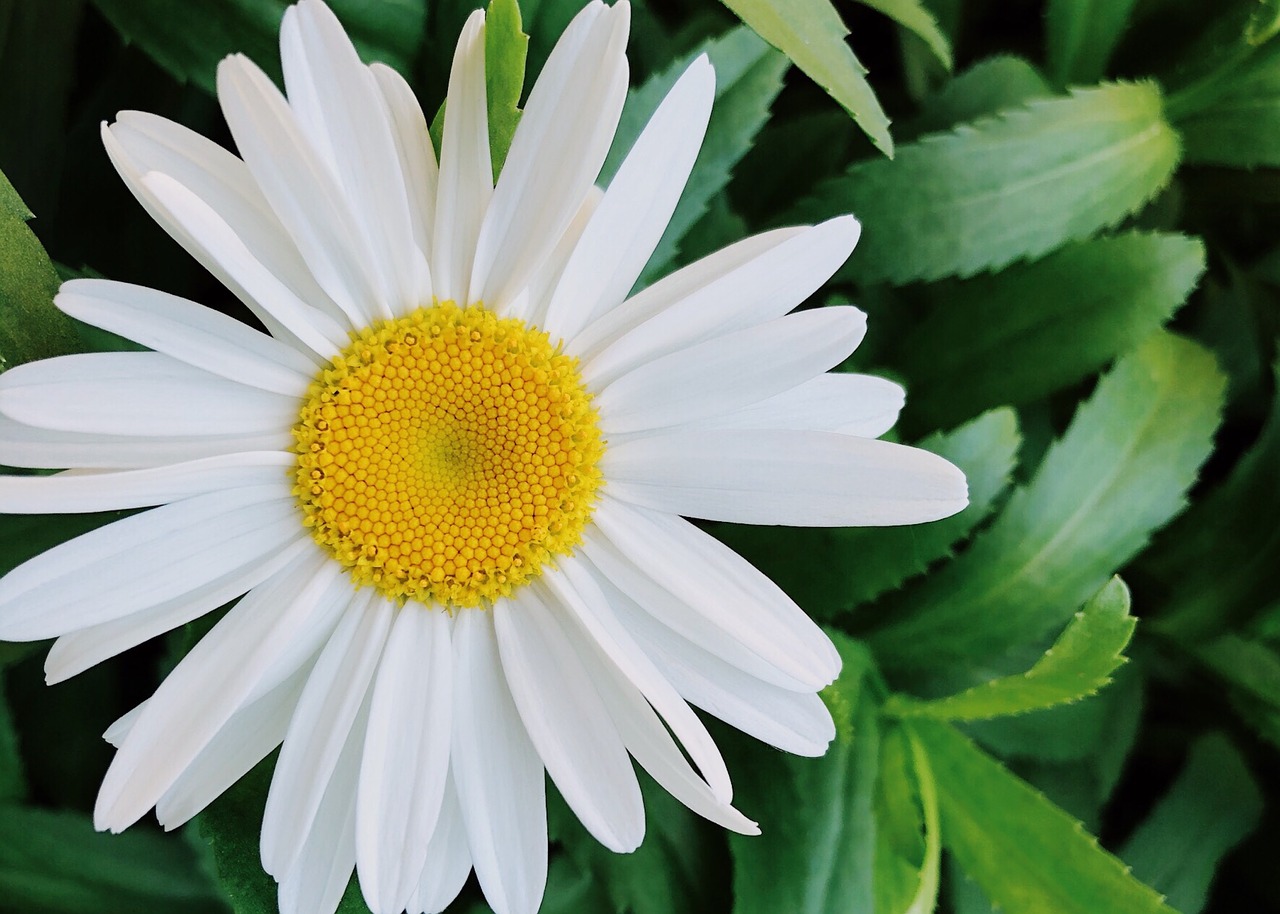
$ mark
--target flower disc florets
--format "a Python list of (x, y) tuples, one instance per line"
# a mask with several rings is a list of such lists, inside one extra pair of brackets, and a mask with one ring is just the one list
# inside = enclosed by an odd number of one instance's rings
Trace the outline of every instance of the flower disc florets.
[(311, 384), (295, 430), (298, 458), (296, 493), (313, 536), (347, 568), (357, 583), (373, 585), (389, 596), (451, 607), (474, 607), (504, 595), (538, 574), (555, 555), (571, 552), (588, 520), (601, 477), (597, 466), (603, 447), (590, 395), (579, 379), (576, 359), (559, 352), (544, 332), (476, 306), (464, 309), (446, 301), (364, 329)]

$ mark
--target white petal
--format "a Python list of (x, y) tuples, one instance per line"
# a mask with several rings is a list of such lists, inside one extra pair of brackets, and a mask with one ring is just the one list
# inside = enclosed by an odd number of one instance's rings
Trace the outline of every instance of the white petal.
[(304, 301), (264, 264), (224, 220), (206, 203), (182, 185), (162, 173), (150, 172), (141, 179), (144, 187), (171, 215), (172, 219), (219, 264), (220, 272), (231, 279), (234, 288), (242, 289), (266, 310), (302, 344), (326, 361), (345, 345), (347, 336), (344, 326), (325, 312)]
[(849, 256), (858, 238), (859, 225), (852, 217), (844, 216), (804, 230), (780, 230), (739, 243), (671, 275), (628, 300), (588, 328), (569, 350), (584, 357), (586, 343), (597, 348), (583, 367), (583, 379), (598, 388), (633, 367), (710, 338), (781, 317), (817, 290)]
[(415, 242), (398, 150), (389, 115), (373, 75), (362, 62), (335, 15), (319, 0), (304, 0), (286, 11), (281, 27), (282, 60), (291, 104), (304, 101), (307, 114), (298, 120), (315, 146), (329, 150), (334, 173), (374, 260), (375, 273), (385, 297), (375, 303), (377, 316), (387, 318), (431, 302), (430, 276), (422, 251)]
[(94, 814), (95, 827), (118, 832), (138, 819), (158, 801), (252, 693), (261, 678), (295, 639), (304, 635), (325, 607), (320, 599), (329, 582), (314, 575), (319, 566), (305, 560), (240, 600), (166, 677), (131, 728), (103, 780)]
[(241, 452), (291, 449), (294, 443), (289, 429), (259, 435), (231, 436), (134, 437), (119, 435), (97, 435), (37, 428), (20, 423), (0, 414), (0, 465), (36, 468), (132, 468), (163, 465)]
[(601, 548), (595, 531), (589, 529), (584, 535), (588, 557), (625, 592), (664, 623), (738, 666), (742, 658), (720, 652), (718, 642), (674, 616), (686, 607), (722, 631), (720, 638), (734, 639), (766, 663), (765, 669), (751, 668), (747, 671), (786, 687), (790, 682), (769, 677), (767, 667), (774, 667), (793, 682), (816, 690), (833, 681), (840, 668), (840, 657), (826, 635), (772, 581), (727, 547), (681, 518), (623, 505), (610, 498), (602, 498), (594, 516), (598, 529), (631, 564), (675, 598), (675, 606), (667, 606), (633, 577), (621, 579), (609, 550)]
[(615, 598), (610, 601), (619, 618), (653, 663), (681, 694), (693, 704), (740, 730), (785, 751), (807, 756), (818, 756), (824, 753), (835, 732), (831, 715), (817, 692), (789, 690), (756, 678), (668, 628), (628, 598)]
[(905, 399), (903, 388), (894, 382), (870, 375), (836, 373), (821, 375), (782, 393), (727, 414), (695, 421), (688, 425), (698, 428), (781, 429), (821, 431), (875, 438), (894, 426)]
[[(342, 313), (315, 281), (292, 240), (271, 209), (244, 163), (224, 148), (184, 126), (147, 112), (123, 111), (109, 128), (118, 167), (131, 189), (146, 206), (156, 204), (140, 183), (141, 176), (153, 170), (170, 176), (206, 202), (221, 217), (267, 267), (303, 300), (338, 318)], [(174, 238), (185, 244), (190, 237), (178, 232)], [(197, 249), (190, 252), (203, 262), (204, 251)]]
[(866, 322), (864, 313), (851, 307), (831, 307), (801, 312), (721, 336), (641, 364), (609, 384), (596, 395), (594, 405), (600, 412), (602, 429), (606, 434), (664, 427), (723, 415), (791, 389), (841, 363), (856, 347), (865, 333)]
[(368, 714), (367, 696), (343, 738), (331, 776), (326, 774), (322, 798), (292, 866), (288, 872), (280, 874), (278, 904), (281, 914), (334, 914), (350, 881), (355, 862), (355, 818), (358, 776)]
[(90, 278), (64, 282), (54, 303), (72, 317), (120, 335), (193, 366), (235, 381), (291, 397), (302, 397), (317, 369), (317, 363), (300, 351), (220, 313), (167, 293), (130, 284)]
[(533, 914), (539, 907), (546, 884), (547, 840), (544, 769), (524, 727), (505, 680), (490, 611), (465, 610), (455, 618), (454, 639), (456, 681), (451, 765), (473, 864), (487, 902), (497, 914)]
[(644, 810), (639, 788), (629, 757), (603, 701), (556, 616), (543, 600), (550, 595), (526, 588), (506, 600), (498, 600), (493, 609), (503, 669), (527, 732), (565, 801), (593, 836), (612, 851), (626, 853), (638, 847), (644, 835)]
[(735, 832), (752, 835), (760, 833), (757, 825), (730, 806), (727, 800), (719, 798), (694, 772), (652, 708), (638, 689), (624, 679), (620, 671), (605, 658), (597, 645), (591, 644), (596, 650), (583, 650), (582, 658), (590, 677), (607, 703), (628, 750), (661, 786), (696, 813)]
[[(603, 197), (603, 191), (593, 185), (589, 188), (582, 203), (554, 249), (534, 271), (527, 289), (506, 304), (501, 312), (503, 316), (519, 318), (529, 324), (541, 327), (545, 325), (546, 311), (550, 296), (594, 211)], [(552, 334), (553, 342), (559, 335)]]
[(398, 72), (384, 64), (374, 63), (369, 66), (388, 109), (394, 133), (411, 216), (414, 239), (423, 253), (430, 253), (439, 176), (439, 170), (426, 119), (412, 89)]
[(270, 79), (242, 54), (223, 58), (217, 69), (217, 96), (240, 153), (272, 208), (293, 239), (315, 278), (357, 329), (366, 325), (377, 312), (370, 306), (377, 302), (382, 291), (372, 268), (376, 261), (358, 227), (358, 223), (332, 172), (299, 127), (292, 110)]
[(728, 772), (723, 759), (706, 728), (672, 685), (653, 664), (621, 623), (597, 580), (599, 572), (580, 556), (571, 556), (560, 561), (560, 572), (547, 572), (543, 577), (546, 589), (553, 591), (579, 629), (566, 631), (577, 644), (583, 637), (591, 641), (627, 681), (641, 692), (646, 700), (662, 717), (702, 773), (716, 797), (727, 804), (732, 798), (732, 789)]
[(469, 289), (477, 237), (493, 192), (492, 162), (489, 148), (485, 75), (485, 18), (482, 10), (476, 10), (467, 20), (457, 45), (451, 71), (441, 146), (431, 268), (437, 299), (467, 305), (477, 298)]
[(309, 535), (300, 529), (292, 541), (281, 542), (279, 548), (204, 585), (197, 591), (103, 622), (76, 629), (58, 637), (45, 660), (46, 682), (51, 685), (65, 680), (109, 658), (187, 623), (248, 592), (290, 565), (304, 553), (316, 548)]
[(702, 55), (687, 69), (657, 109), (616, 174), (571, 257), (550, 302), (544, 326), (553, 337), (572, 339), (591, 321), (620, 304), (635, 283), (667, 227), (698, 154), (706, 129), (715, 95), (715, 73), (707, 57)]
[(967, 505), (965, 476), (949, 462), (929, 452), (889, 442), (817, 431), (709, 429), (663, 431), (612, 444), (601, 463), (612, 497), (670, 514), (742, 523), (802, 526), (875, 526), (912, 524), (948, 517)]
[(574, 216), (607, 155), (625, 99), (628, 79), (625, 52), (630, 16), (629, 5), (620, 3), (608, 9), (596, 0), (576, 15), (557, 43), (530, 94), (478, 238), (470, 283), (470, 297), (500, 311), (527, 286), (535, 269), (551, 253)]
[(262, 863), (267, 872), (280, 878), (291, 871), (301, 852), (304, 839), (310, 833), (325, 792), (373, 679), (394, 614), (392, 605), (366, 588), (356, 595), (319, 658), (292, 719), (274, 773), (264, 815), (261, 838)]
[(286, 483), (275, 486), (258, 486), (199, 496), (119, 520), (51, 548), (14, 569), (0, 581), (0, 639), (22, 641), (42, 639), (120, 617), (183, 595), (197, 595), (202, 588), (291, 541), (299, 524), (297, 510)]
[(360, 772), (356, 822), (357, 868), (364, 894), (374, 912), (402, 912), (418, 886), (440, 810), (448, 771), (452, 705), (452, 656), (449, 616), (440, 610), (409, 602), (400, 611), (388, 640), (373, 690), (369, 723)]
[(410, 914), (439, 914), (451, 903), (461, 890), (471, 870), (471, 860), (465, 828), (452, 773), (447, 779), (439, 816), (427, 850), (425, 864), (413, 897), (408, 907)]
[(298, 400), (232, 382), (156, 352), (109, 352), (62, 356), (20, 365), (0, 374), (0, 410), (11, 419), (38, 427), (81, 433), (171, 436), (180, 435), (257, 435), (290, 428), (297, 420)]
[(65, 473), (52, 476), (0, 476), (0, 512), (15, 514), (63, 513), (83, 513), (153, 506), (213, 492), (245, 487), (276, 484), (288, 478), (297, 456), (283, 452), (254, 452), (227, 455), (160, 467), (116, 472), (90, 473)]

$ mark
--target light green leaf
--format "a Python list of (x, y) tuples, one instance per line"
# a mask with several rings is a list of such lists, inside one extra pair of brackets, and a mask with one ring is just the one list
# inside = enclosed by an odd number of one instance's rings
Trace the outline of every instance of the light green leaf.
[(955, 424), (994, 403), (1022, 404), (1038, 400), (1093, 373), (1164, 324), (1195, 287), (1206, 266), (1203, 243), (1183, 235), (1128, 233), (1074, 243), (1031, 263), (1013, 265), (999, 273), (945, 283), (927, 291), (933, 306), (886, 361), (909, 379), (910, 396), (901, 422), (905, 434)]
[(1247, 43), (1254, 45), (1262, 45), (1280, 32), (1280, 0), (1258, 0), (1253, 13), (1246, 27), (1245, 36)]
[(693, 60), (701, 53), (707, 53), (716, 71), (716, 100), (704, 141), (676, 210), (646, 267), (643, 282), (663, 272), (677, 253), (679, 242), (708, 209), (708, 205), (728, 184), (733, 168), (752, 147), (755, 137), (768, 119), (771, 104), (782, 87), (782, 80), (789, 62), (751, 31), (743, 26), (703, 44), (629, 94), (615, 138), (599, 180), (603, 186), (610, 181), (660, 102)]
[(918, 446), (947, 458), (964, 471), (969, 483), (970, 503), (962, 512), (929, 525), (880, 528), (806, 528), (792, 529), (722, 524), (711, 527), (715, 535), (762, 570), (815, 618), (828, 620), (897, 587), (910, 578), (923, 572), (933, 563), (948, 556), (993, 509), (995, 501), (1007, 487), (1021, 440), (1014, 411), (1000, 407), (953, 431), (924, 439)]
[(968, 682), (985, 681), (1007, 652), (1038, 642), (1058, 626), (1146, 544), (1149, 536), (1185, 507), (1185, 494), (1211, 449), (1226, 385), (1211, 356), (1196, 343), (1160, 332), (1117, 363), (1078, 412), (1063, 438), (1051, 448), (1030, 483), (1016, 491), (996, 521), (957, 559), (919, 584), (884, 602), (884, 617), (897, 620), (871, 636), (879, 660), (888, 667), (921, 671), (947, 671)]
[(9, 805), (0, 808), (0, 907), (15, 911), (68, 914), (137, 914), (144, 911), (180, 911), (192, 914), (225, 914), (226, 909), (207, 879), (199, 870), (193, 857), (180, 840), (137, 828), (119, 836), (96, 832), (91, 821), (83, 815)]
[(869, 228), (841, 274), (865, 283), (885, 281), (895, 284), (973, 274), (1036, 256), (1115, 224), (1155, 195), (1168, 181), (1178, 160), (1178, 138), (1163, 118), (1160, 92), (1154, 83), (1117, 83), (1073, 92), (1069, 97), (1034, 100), (1027, 106), (901, 147), (896, 161), (874, 160), (855, 164), (843, 176), (826, 181), (796, 210), (797, 221), (811, 223), (845, 212), (855, 213)]
[[(230, 52), (244, 53), (279, 81), (278, 44), (279, 23), (291, 0), (185, 0), (181, 15), (174, 15), (171, 0), (92, 0), (93, 4), (129, 42), (135, 43), (179, 81), (189, 81), (213, 93), (217, 63)], [(424, 37), (427, 12), (426, 0), (382, 0), (376, 4), (363, 0), (330, 0), (330, 4), (366, 60), (382, 61), (408, 74)]]
[(6, 177), (0, 172), (0, 371), (24, 362), (72, 352), (77, 348), (75, 334), (69, 319), (54, 307), (52, 301), (59, 285), (57, 274), (43, 248), (25, 222), (33, 216)]
[(491, 0), (486, 16), (485, 35), (485, 62), (488, 121), (492, 170), (495, 180), (500, 173), (521, 115), (519, 104), (523, 88), (529, 37), (522, 31), (521, 12), (517, 0)]
[(1137, 0), (1050, 0), (1046, 13), (1046, 27), (1048, 70), (1056, 84), (1063, 86), (1070, 84), (1091, 84), (1101, 79), (1105, 73), (1110, 57), (1123, 34)]
[(953, 128), (959, 124), (993, 115), (1005, 109), (1023, 106), (1034, 99), (1049, 97), (1053, 94), (1048, 84), (1038, 70), (1023, 58), (1007, 55), (1000, 55), (980, 61), (949, 81), (937, 92), (924, 100), (920, 116), (911, 126), (915, 135)]
[(938, 791), (943, 844), (997, 907), (1009, 914), (1174, 914), (1156, 892), (1134, 879), (1122, 862), (1105, 851), (1077, 822), (984, 753), (948, 724), (919, 720), (910, 722), (910, 731), (927, 753)]
[(1271, 41), (1226, 75), (1216, 80), (1212, 102), (1199, 104), (1176, 122), (1184, 141), (1186, 162), (1248, 168), (1280, 166), (1280, 43)]
[(733, 860), (734, 914), (777, 914), (780, 910), (800, 914), (874, 914), (873, 863), (876, 829), (873, 805), (879, 749), (875, 702), (863, 685), (869, 657), (857, 643), (835, 631), (831, 634), (845, 662), (839, 679), (824, 693), (837, 720), (837, 737), (823, 758), (797, 758), (770, 750), (753, 751), (737, 776), (737, 803), (761, 824), (761, 836), (729, 835)]
[(1166, 894), (1168, 902), (1184, 914), (1196, 914), (1203, 909), (1215, 871), (1224, 856), (1255, 829), (1262, 814), (1263, 798), (1239, 752), (1219, 733), (1198, 739), (1181, 774), (1148, 818), (1135, 830), (1121, 850), (1121, 857), (1132, 866), (1134, 875)]
[(863, 4), (884, 14), (921, 38), (943, 66), (949, 71), (953, 65), (953, 60), (950, 42), (939, 26), (934, 14), (919, 0), (858, 0)]
[(875, 874), (874, 881), (875, 911), (897, 914), (928, 914), (935, 909), (940, 876), (941, 842), (936, 784), (926, 755), (908, 728), (897, 724), (886, 727), (883, 736), (876, 789)]
[(876, 147), (890, 157), (894, 154), (893, 141), (889, 132), (889, 121), (865, 77), (866, 72), (844, 40), (849, 33), (829, 0), (722, 0), (724, 4), (767, 41), (788, 56), (796, 65), (829, 93), (863, 129)]
[(995, 679), (947, 697), (926, 701), (903, 695), (893, 696), (885, 707), (888, 712), (902, 716), (967, 721), (1010, 715), (1077, 701), (1095, 693), (1110, 682), (1112, 675), (1126, 660), (1122, 653), (1132, 636), (1137, 621), (1129, 613), (1129, 588), (1116, 576), (1077, 613), (1055, 643), (1032, 668), (1023, 673)]

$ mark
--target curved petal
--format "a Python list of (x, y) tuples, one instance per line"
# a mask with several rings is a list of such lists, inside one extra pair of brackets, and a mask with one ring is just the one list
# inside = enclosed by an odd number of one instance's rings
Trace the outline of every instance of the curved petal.
[(439, 816), (427, 850), (426, 860), (417, 886), (408, 907), (409, 914), (439, 914), (456, 898), (471, 871), (471, 858), (467, 843), (467, 837), (452, 773), (447, 778)]
[(232, 318), (179, 297), (144, 287), (109, 280), (79, 279), (64, 283), (54, 301), (58, 308), (81, 321), (118, 334), (185, 363), (235, 381), (287, 396), (302, 397), (318, 368), (314, 357), (257, 331)]
[(858, 346), (866, 330), (865, 314), (853, 307), (832, 307), (800, 312), (712, 339), (641, 364), (609, 384), (595, 396), (594, 405), (601, 415), (601, 428), (606, 434), (632, 432), (675, 425), (723, 415), (789, 390), (838, 365)]
[(536, 267), (550, 254), (572, 220), (605, 159), (615, 131), (627, 91), (628, 73), (625, 51), (630, 19), (629, 4), (621, 3), (609, 8), (594, 0), (575, 17), (557, 43), (530, 94), (476, 242), (476, 251), (470, 278), (470, 297), (500, 311), (526, 288)]
[(874, 438), (889, 430), (895, 423), (905, 401), (905, 393), (902, 387), (894, 382), (870, 375), (842, 373), (831, 373), (821, 375), (782, 393), (732, 412), (687, 423), (692, 428), (780, 429), (820, 431)]
[(964, 474), (946, 460), (926, 451), (884, 441), (820, 432), (761, 429), (666, 430), (612, 444), (600, 464), (613, 497), (655, 510), (686, 516), (742, 523), (800, 526), (876, 526), (913, 524), (948, 517), (967, 505), (967, 489)]
[(491, 612), (464, 610), (454, 619), (455, 680), (451, 765), (473, 865), (487, 902), (497, 914), (531, 914), (538, 909), (545, 888), (547, 867), (547, 835), (544, 768), (522, 722), (505, 679)]
[(0, 476), (0, 512), (13, 514), (84, 513), (154, 506), (219, 491), (280, 483), (288, 478), (297, 457), (283, 452), (253, 452), (231, 454), (161, 467), (102, 473), (64, 473), (51, 476)]
[(482, 10), (477, 10), (467, 19), (457, 45), (451, 71), (441, 146), (431, 268), (437, 299), (444, 301), (453, 301), (462, 306), (472, 303), (477, 297), (470, 288), (476, 241), (493, 193), (492, 161), (489, 148), (485, 72), (485, 18)]
[[(559, 280), (568, 261), (593, 213), (603, 196), (603, 192), (593, 185), (587, 192), (575, 215), (554, 249), (534, 271), (527, 289), (506, 304), (501, 313), (505, 317), (515, 317), (535, 326), (544, 327), (547, 306), (551, 292)], [(551, 334), (553, 342), (559, 337), (555, 334)]]
[(408, 201), (414, 240), (425, 255), (431, 251), (439, 173), (437, 161), (425, 116), (410, 86), (398, 72), (384, 64), (374, 63), (370, 67), (387, 108), (393, 129)]
[(260, 435), (291, 428), (297, 420), (298, 400), (226, 380), (156, 352), (109, 352), (61, 356), (21, 365), (0, 374), (0, 410), (10, 418), (32, 426), (79, 433), (170, 436), (181, 435)]
[(634, 285), (668, 225), (702, 145), (715, 96), (715, 73), (706, 55), (701, 55), (689, 66), (658, 107), (614, 177), (573, 252), (551, 298), (543, 326), (555, 338), (571, 339), (595, 318), (620, 304)]
[(369, 723), (360, 771), (356, 821), (357, 868), (364, 894), (374, 911), (399, 912), (406, 908), (420, 880), (441, 808), (448, 770), (452, 705), (452, 657), (449, 616), (442, 611), (410, 603), (401, 610), (390, 633), (372, 692)]
[(629, 757), (606, 708), (555, 614), (543, 600), (548, 595), (526, 588), (493, 606), (494, 620), (503, 667), (513, 697), (530, 738), (568, 805), (591, 834), (614, 852), (627, 853), (638, 847), (644, 835), (644, 811), (639, 787)]
[(202, 590), (291, 540), (299, 525), (296, 507), (286, 483), (275, 486), (258, 486), (198, 496), (116, 521), (49, 549), (14, 569), (0, 581), (0, 639), (22, 641), (43, 639), (116, 618), (180, 597), (198, 600)]
[[(599, 347), (583, 365), (583, 380), (598, 388), (636, 366), (707, 339), (781, 317), (812, 295), (851, 254), (860, 233), (858, 222), (848, 215), (803, 230), (779, 230), (734, 245), (678, 272), (632, 297), (583, 333), (599, 340)], [(584, 357), (583, 342), (576, 339), (570, 350)]]

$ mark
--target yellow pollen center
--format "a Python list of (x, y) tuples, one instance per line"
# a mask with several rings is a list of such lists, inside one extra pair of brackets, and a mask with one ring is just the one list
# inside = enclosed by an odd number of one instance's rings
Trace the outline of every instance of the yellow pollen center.
[(464, 309), (446, 301), (365, 329), (311, 384), (294, 431), (298, 456), (296, 494), (313, 537), (348, 569), (356, 583), (373, 585), (390, 597), (453, 607), (474, 607), (504, 595), (537, 575), (555, 555), (568, 554), (579, 542), (600, 484), (599, 458), (604, 453), (595, 410), (578, 374), (577, 360), (558, 351), (544, 332), (476, 306)]

